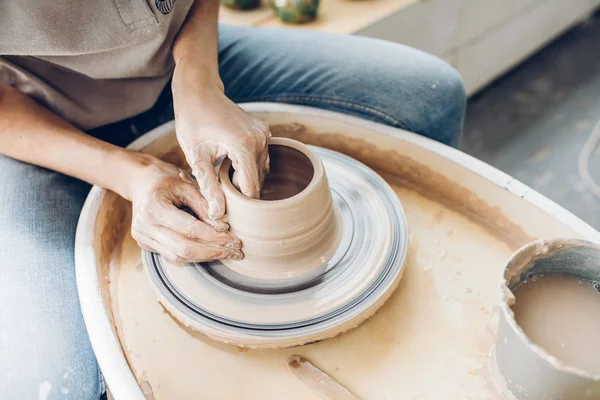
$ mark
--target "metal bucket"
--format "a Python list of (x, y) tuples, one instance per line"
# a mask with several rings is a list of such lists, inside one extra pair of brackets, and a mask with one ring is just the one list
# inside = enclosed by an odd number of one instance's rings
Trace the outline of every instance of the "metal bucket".
[[(553, 356), (530, 340), (515, 320), (515, 316), (510, 306), (514, 303), (513, 289), (526, 279), (538, 274), (564, 274), (591, 281), (600, 281), (600, 246), (587, 241), (572, 239), (558, 239), (548, 240), (540, 239), (522, 247), (512, 255), (505, 269), (501, 287), (500, 315), (495, 350), (492, 357), (493, 367), (500, 375), (493, 377), (505, 398), (523, 400), (593, 400), (600, 399), (600, 373), (593, 374), (565, 363)], [(596, 351), (600, 354), (600, 350), (596, 348), (589, 351)], [(600, 316), (589, 316), (596, 319)]]

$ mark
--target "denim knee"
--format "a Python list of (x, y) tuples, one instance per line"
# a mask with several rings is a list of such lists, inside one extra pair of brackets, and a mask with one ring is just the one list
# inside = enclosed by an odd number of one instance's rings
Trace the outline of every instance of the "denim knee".
[(74, 239), (77, 220), (88, 186), (77, 180), (0, 155), (0, 197), (10, 199), (0, 211), (0, 277), (0, 368), (0, 399), (74, 399), (78, 400), (99, 399), (104, 387), (85, 327), (78, 299), (73, 254)]
[(446, 64), (440, 71), (439, 85), (434, 83), (435, 87), (434, 101), (438, 104), (438, 107), (432, 107), (430, 118), (426, 121), (426, 125), (423, 129), (426, 136), (431, 137), (444, 143), (456, 147), (459, 145), (462, 134), (466, 109), (466, 104), (467, 98), (465, 86), (462, 77), (455, 69)]
[[(392, 107), (389, 113), (402, 116), (399, 127), (406, 129), (451, 146), (458, 146), (462, 135), (466, 106), (466, 92), (463, 80), (460, 74), (451, 66), (434, 56), (420, 54), (420, 73), (409, 79), (399, 79), (396, 84), (397, 90), (403, 95), (388, 99), (391, 104), (396, 104), (399, 108)], [(411, 104), (398, 104), (399, 97), (407, 100)], [(389, 76), (395, 76), (395, 71), (388, 71)]]
[[(227, 94), (236, 102), (271, 101), (312, 106), (358, 116), (411, 131), (451, 145), (456, 145), (461, 135), (465, 108), (465, 89), (460, 75), (448, 64), (436, 57), (418, 50), (396, 43), (359, 36), (326, 34), (322, 32), (223, 26), (220, 33), (220, 67)], [(310, 52), (304, 50), (315, 42)]]
[(35, 379), (31, 379), (31, 375), (25, 374), (21, 371), (17, 372), (10, 370), (2, 373), (6, 376), (0, 382), (0, 398), (13, 399), (52, 400), (56, 399), (67, 400), (99, 400), (105, 390), (103, 381), (93, 360), (93, 364), (83, 368), (73, 368), (75, 364), (67, 362), (63, 365), (54, 364), (48, 369), (35, 368), (37, 371)]

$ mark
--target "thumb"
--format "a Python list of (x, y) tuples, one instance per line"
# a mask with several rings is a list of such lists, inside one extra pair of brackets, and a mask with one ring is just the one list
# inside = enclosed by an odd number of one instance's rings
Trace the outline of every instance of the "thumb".
[(261, 186), (256, 158), (246, 150), (239, 150), (229, 154), (234, 170), (233, 182), (245, 196), (252, 198), (260, 198), (260, 190)]
[(183, 204), (184, 204), (194, 213), (196, 217), (204, 222), (218, 231), (226, 231), (229, 229), (229, 225), (223, 220), (215, 220), (209, 217), (208, 210), (208, 205), (206, 199), (201, 194), (198, 188), (199, 187), (194, 184), (182, 186), (181, 196), (178, 200)]
[(198, 160), (192, 167), (192, 171), (199, 185), (201, 194), (204, 196), (208, 204), (208, 217), (213, 220), (218, 220), (224, 217), (225, 211), (225, 198), (219, 182), (218, 181), (215, 171), (211, 162), (207, 160)]

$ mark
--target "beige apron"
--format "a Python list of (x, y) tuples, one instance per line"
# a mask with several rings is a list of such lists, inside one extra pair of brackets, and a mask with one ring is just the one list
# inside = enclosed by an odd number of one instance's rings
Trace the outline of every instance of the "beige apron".
[(29, 95), (76, 126), (86, 130), (133, 116), (151, 108), (171, 76), (174, 65), (171, 53), (173, 41), (184, 21), (193, 0), (19, 0), (0, 1), (0, 83), (12, 86)]

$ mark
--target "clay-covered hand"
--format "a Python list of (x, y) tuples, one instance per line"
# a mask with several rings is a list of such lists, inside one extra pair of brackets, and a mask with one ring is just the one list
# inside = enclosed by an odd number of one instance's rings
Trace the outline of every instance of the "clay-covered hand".
[[(133, 205), (132, 236), (142, 248), (159, 253), (168, 260), (176, 263), (209, 261), (217, 259), (242, 259), (241, 242), (227, 232), (228, 226), (225, 222), (210, 220), (207, 215), (207, 203), (188, 173), (168, 163), (154, 159), (136, 173), (131, 186), (130, 197)], [(181, 209), (186, 207), (199, 217), (197, 218)]]
[(217, 220), (225, 214), (225, 199), (213, 166), (216, 161), (224, 155), (231, 159), (234, 170), (233, 182), (245, 196), (258, 199), (263, 180), (269, 169), (268, 142), (270, 131), (266, 124), (245, 112), (233, 102), (219, 89), (206, 89), (201, 83), (195, 84), (194, 76), (184, 79), (187, 74), (179, 72), (177, 68), (173, 79), (173, 90), (177, 137), (203, 195), (208, 201), (210, 218)]

